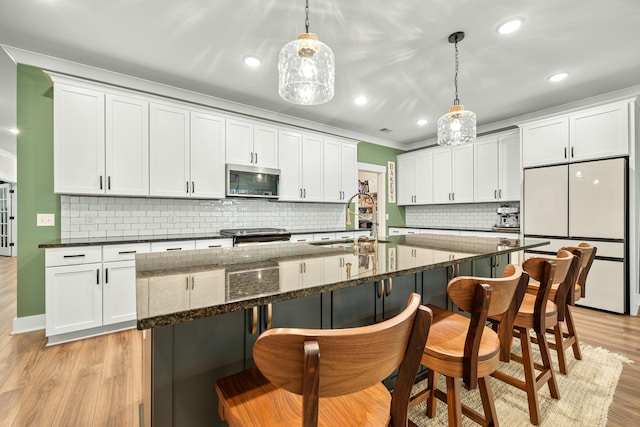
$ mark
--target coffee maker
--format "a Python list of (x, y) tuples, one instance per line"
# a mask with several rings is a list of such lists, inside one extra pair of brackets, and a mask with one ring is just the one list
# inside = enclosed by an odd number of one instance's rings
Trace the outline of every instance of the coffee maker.
[(497, 208), (498, 220), (495, 228), (508, 228), (512, 229), (516, 228), (520, 228), (520, 223), (519, 219), (520, 209), (518, 206), (511, 206), (504, 204)]

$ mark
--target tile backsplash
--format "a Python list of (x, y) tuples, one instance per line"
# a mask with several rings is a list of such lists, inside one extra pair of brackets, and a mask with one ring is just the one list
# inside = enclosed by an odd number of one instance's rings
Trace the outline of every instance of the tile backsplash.
[(411, 227), (443, 227), (466, 228), (480, 228), (478, 229), (490, 228), (496, 224), (498, 220), (496, 211), (498, 207), (504, 204), (511, 206), (519, 206), (519, 202), (513, 202), (509, 203), (484, 203), (462, 204), (431, 205), (413, 206), (407, 206), (405, 210), (406, 226)]
[(72, 196), (61, 195), (61, 238), (88, 238), (205, 233), (215, 233), (224, 228), (263, 227), (276, 227), (285, 228), (291, 231), (334, 229), (344, 228), (345, 208), (344, 204), (297, 203), (275, 202), (262, 199), (255, 200), (251, 199), (201, 200), (146, 198)]

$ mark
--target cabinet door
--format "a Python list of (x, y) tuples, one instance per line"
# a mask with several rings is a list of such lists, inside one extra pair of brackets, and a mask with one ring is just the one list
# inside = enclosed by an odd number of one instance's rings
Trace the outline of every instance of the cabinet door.
[(302, 197), (301, 167), (302, 157), (302, 135), (298, 133), (286, 131), (279, 131), (279, 153), (280, 177), (280, 192), (279, 201), (300, 201)]
[[(342, 199), (342, 192), (340, 175), (341, 165), (341, 142), (325, 138), (323, 146), (323, 152), (324, 174), (323, 184), (324, 200), (328, 202), (340, 202)], [(351, 195), (350, 193), (347, 197)]]
[(196, 273), (191, 273), (190, 278), (189, 308), (193, 309), (217, 305), (225, 302), (225, 269), (217, 269)]
[(71, 266), (55, 267), (46, 268), (46, 289), (45, 293), (46, 303), (46, 335), (49, 336), (102, 326), (102, 263), (92, 263)]
[(286, 292), (299, 289), (301, 288), (302, 266), (302, 260), (292, 260), (290, 261), (283, 261), (279, 262), (279, 273), (280, 291)]
[(352, 144), (342, 143), (341, 146), (341, 164), (340, 162), (341, 169), (340, 176), (342, 195), (342, 201), (346, 202), (350, 196), (357, 193), (358, 180), (357, 157), (357, 146)]
[(278, 168), (278, 129), (271, 127), (257, 124), (253, 126), (254, 130), (253, 141), (254, 165), (258, 166), (272, 168)]
[(61, 84), (54, 84), (54, 192), (70, 194), (105, 194), (105, 171), (104, 94), (100, 92), (89, 89)]
[(568, 117), (564, 116), (525, 125), (522, 128), (522, 162), (524, 167), (547, 165), (558, 163), (562, 163), (568, 161), (568, 153), (569, 131)]
[(303, 260), (302, 265), (302, 287), (307, 288), (317, 286), (323, 284), (324, 278), (324, 258), (321, 257), (317, 258), (310, 258)]
[(414, 256), (416, 248), (410, 246), (402, 245), (397, 245), (397, 263), (398, 269), (402, 270), (407, 269), (413, 268), (416, 264), (416, 257)]
[(156, 104), (151, 104), (150, 109), (150, 196), (177, 197), (182, 198), (190, 196), (189, 169), (189, 111), (175, 106)]
[(254, 158), (253, 153), (253, 127), (252, 123), (235, 119), (226, 119), (226, 163), (242, 165), (253, 165)]
[(521, 171), (520, 162), (520, 151), (519, 136), (517, 133), (499, 139), (498, 152), (499, 165), (498, 170), (499, 181), (498, 192), (498, 196), (500, 200), (509, 201), (520, 201), (521, 191), (520, 175)]
[(136, 276), (135, 261), (119, 261), (104, 263), (103, 308), (103, 324), (107, 325), (136, 319)]
[(376, 304), (377, 293), (380, 289), (379, 283), (370, 283), (332, 291), (331, 324), (331, 329), (342, 328), (348, 328), (373, 324), (375, 322)]
[(310, 202), (319, 202), (323, 201), (323, 150), (323, 142), (322, 138), (304, 135), (302, 147), (302, 166), (303, 200)]
[(625, 263), (620, 261), (614, 261), (595, 259), (590, 270), (585, 291), (585, 297), (576, 302), (577, 305), (595, 308), (620, 313), (624, 313), (625, 309), (626, 282), (625, 275)]
[(415, 194), (414, 190), (415, 186), (414, 157), (412, 156), (397, 156), (397, 199), (398, 205), (408, 205), (413, 204), (413, 198)]
[(416, 282), (414, 274), (411, 274), (388, 279), (384, 281), (383, 312), (382, 320), (390, 318), (398, 314), (404, 309), (405, 309), (410, 295), (416, 291)]
[(529, 169), (524, 170), (524, 235), (557, 236), (568, 236), (568, 165), (559, 165), (550, 167)]
[(452, 171), (451, 160), (451, 148), (445, 148), (443, 149), (433, 150), (433, 199), (434, 203), (447, 203), (451, 202), (452, 185), (451, 184)]
[(224, 198), (225, 192), (225, 118), (205, 113), (192, 111), (190, 118), (190, 165), (191, 197), (206, 198)]
[(623, 102), (599, 107), (570, 116), (570, 161), (575, 161), (627, 155), (629, 151), (629, 134), (628, 105)]
[(149, 278), (149, 288), (148, 293), (149, 309), (149, 316), (161, 315), (169, 313), (185, 311), (189, 309), (189, 291), (190, 285), (189, 274), (176, 274)]
[(117, 94), (106, 94), (106, 193), (110, 195), (126, 195), (149, 196), (149, 103), (144, 100)]
[(473, 158), (474, 148), (473, 144), (465, 144), (467, 145), (457, 146), (452, 148), (452, 201), (458, 203), (469, 202), (473, 201), (474, 178), (473, 167), (474, 160)]
[(474, 202), (495, 202), (498, 198), (499, 183), (498, 185), (499, 165), (498, 142), (496, 138), (475, 141), (474, 149)]
[(428, 204), (433, 203), (433, 153), (430, 151), (424, 151), (414, 156), (414, 196), (414, 204)]

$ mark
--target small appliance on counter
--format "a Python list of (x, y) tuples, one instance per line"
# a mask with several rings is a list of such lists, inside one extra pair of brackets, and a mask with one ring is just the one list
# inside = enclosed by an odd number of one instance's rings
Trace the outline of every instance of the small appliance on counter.
[(494, 228), (499, 229), (520, 229), (520, 223), (519, 219), (520, 209), (518, 206), (511, 206), (504, 204), (497, 208), (498, 219), (497, 223)]

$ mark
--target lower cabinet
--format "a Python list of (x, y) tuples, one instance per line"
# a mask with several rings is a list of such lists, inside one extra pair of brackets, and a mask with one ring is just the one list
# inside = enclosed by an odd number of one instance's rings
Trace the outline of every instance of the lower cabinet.
[(136, 291), (135, 286), (136, 276), (135, 261), (117, 261), (103, 264), (103, 275), (104, 279), (102, 300), (103, 308), (103, 325), (113, 324), (136, 319)]

